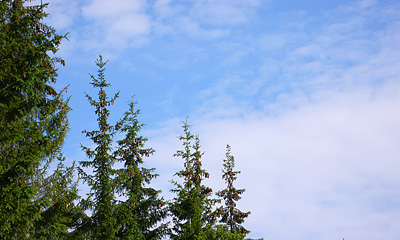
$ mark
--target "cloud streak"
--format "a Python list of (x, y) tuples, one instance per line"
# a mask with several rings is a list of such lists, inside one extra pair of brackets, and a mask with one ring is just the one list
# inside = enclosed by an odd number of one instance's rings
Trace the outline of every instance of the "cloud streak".
[[(117, 48), (129, 46), (129, 42), (133, 39), (140, 36), (147, 35), (151, 29), (151, 20), (149, 16), (147, 16), (145, 12), (146, 4), (145, 0), (138, 0), (134, 1), (122, 0), (113, 1), (103, 0), (92, 0), (89, 4), (82, 7), (82, 15), (91, 23), (91, 27), (95, 27), (97, 34), (94, 36), (98, 39), (103, 39), (103, 44), (110, 45), (115, 48)], [(90, 32), (93, 33), (93, 28)]]

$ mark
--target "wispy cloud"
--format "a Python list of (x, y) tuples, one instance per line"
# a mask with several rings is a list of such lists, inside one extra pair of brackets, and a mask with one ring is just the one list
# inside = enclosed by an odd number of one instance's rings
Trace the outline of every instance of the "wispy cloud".
[(259, 0), (237, 1), (239, 0), (202, 0), (198, 1), (195, 1), (190, 11), (194, 17), (200, 20), (201, 22), (212, 25), (234, 25), (246, 23), (250, 20), (256, 11), (263, 3), (263, 1)]
[(157, 0), (154, 5), (154, 10), (158, 18), (166, 18), (176, 16), (180, 14), (184, 9), (185, 8), (183, 4), (181, 3), (172, 2), (172, 0)]
[(95, 34), (91, 39), (92, 41), (96, 40), (100, 40), (101, 43), (117, 48), (123, 48), (130, 45), (131, 41), (138, 37), (143, 36), (149, 33), (151, 29), (151, 18), (145, 13), (146, 5), (145, 0), (138, 0), (134, 1), (124, 0), (111, 1), (105, 0), (94, 0), (82, 7), (82, 15), (90, 24), (90, 34)]
[(228, 30), (218, 29), (207, 29), (200, 26), (199, 24), (188, 17), (179, 17), (174, 19), (176, 20), (174, 27), (181, 30), (184, 33), (188, 36), (192, 38), (200, 39), (205, 40), (212, 40), (217, 39), (221, 37), (226, 36), (229, 32)]
[[(249, 74), (248, 69), (225, 75), (197, 95), (202, 101), (191, 114), (194, 132), (200, 133), (203, 148), (206, 152), (204, 163), (213, 178), (209, 183), (215, 189), (223, 188), (223, 182), (219, 179), (225, 144), (229, 143), (237, 160), (237, 166), (242, 172), (237, 185), (247, 189), (239, 206), (244, 210), (252, 210), (252, 214), (246, 223), (251, 226), (255, 236), (273, 239), (369, 239), (374, 238), (397, 239), (400, 193), (397, 189), (400, 182), (396, 171), (399, 167), (400, 123), (400, 61), (395, 57), (400, 51), (399, 43), (398, 17), (379, 14), (395, 11), (389, 7), (363, 2), (361, 8), (349, 8), (347, 14), (331, 12), (339, 15), (327, 15), (326, 21), (310, 34), (301, 29), (264, 34), (262, 39), (248, 43), (255, 50), (248, 55), (259, 61), (252, 61), (253, 71)], [(158, 140), (154, 142), (163, 149), (170, 149), (167, 142)], [(175, 163), (169, 171), (177, 170), (180, 166)], [(161, 153), (155, 157), (168, 158)]]
[(156, 29), (162, 34), (183, 34), (193, 38), (205, 40), (210, 40), (228, 36), (230, 32), (226, 26), (227, 25), (231, 27), (236, 25), (240, 25), (244, 23), (248, 23), (256, 11), (258, 7), (262, 5), (262, 1), (257, 0), (245, 1), (224, 1), (226, 0), (210, 1), (205, 0), (197, 1), (188, 1), (184, 3), (177, 3), (167, 0), (158, 0), (154, 6), (154, 10), (157, 16), (157, 24)]
[(51, 22), (51, 26), (58, 30), (58, 31), (62, 31), (69, 27), (73, 26), (77, 21), (80, 15), (79, 6), (79, 1), (75, 0), (67, 1), (57, 0), (54, 0), (50, 1), (42, 1), (45, 2), (49, 2), (49, 7), (48, 9), (49, 17), (46, 21)]

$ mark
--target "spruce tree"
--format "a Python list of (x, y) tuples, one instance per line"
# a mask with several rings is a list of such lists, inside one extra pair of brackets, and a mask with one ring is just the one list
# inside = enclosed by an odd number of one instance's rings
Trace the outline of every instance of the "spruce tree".
[(175, 175), (182, 179), (182, 183), (175, 181), (171, 182), (176, 186), (172, 191), (176, 194), (169, 206), (170, 212), (172, 216), (173, 226), (170, 235), (171, 239), (206, 239), (206, 234), (213, 226), (215, 222), (215, 216), (212, 209), (216, 201), (210, 197), (212, 193), (212, 189), (204, 185), (202, 182), (205, 178), (209, 178), (208, 172), (202, 168), (201, 158), (203, 154), (200, 150), (200, 144), (199, 137), (192, 134), (189, 130), (189, 126), (186, 121), (183, 126), (184, 132), (179, 138), (182, 142), (184, 149), (176, 151), (175, 157), (181, 157), (184, 161), (184, 169), (178, 171)]
[(47, 15), (45, 11), (46, 4), (29, 7), (24, 6), (25, 0), (2, 0), (0, 4), (0, 239), (25, 239), (28, 235), (32, 234), (34, 222), (41, 218), (41, 209), (46, 206), (36, 198), (40, 187), (36, 180), (43, 179), (45, 172), (39, 168), (53, 159), (63, 143), (68, 127), (67, 114), (69, 110), (68, 100), (63, 99), (63, 91), (56, 91), (52, 84), (56, 82), (57, 70), (55, 65), (59, 63), (66, 65), (63, 59), (49, 56), (49, 52), (56, 53), (61, 40), (65, 37), (56, 33), (54, 29), (42, 22)]
[(76, 203), (80, 198), (78, 194), (78, 181), (74, 181), (75, 163), (74, 163), (69, 167), (64, 166), (65, 158), (60, 154), (57, 167), (54, 172), (40, 183), (40, 192), (39, 197), (41, 202), (45, 203), (45, 208), (42, 210), (41, 217), (38, 221), (34, 223), (34, 230), (31, 236), (37, 239), (77, 239), (75, 229), (81, 219), (84, 215), (83, 209), (77, 206)]
[(129, 111), (125, 112), (124, 118), (121, 121), (121, 126), (120, 133), (126, 137), (118, 141), (118, 147), (114, 154), (120, 162), (124, 162), (124, 168), (118, 170), (118, 176), (116, 180), (118, 188), (118, 192), (127, 199), (119, 202), (116, 213), (117, 217), (118, 231), (117, 236), (121, 239), (134, 239), (141, 240), (160, 239), (165, 235), (167, 226), (159, 222), (166, 218), (167, 212), (164, 206), (165, 202), (159, 196), (160, 192), (148, 186), (153, 178), (158, 177), (154, 172), (154, 168), (149, 169), (144, 167), (144, 159), (154, 153), (154, 149), (143, 147), (148, 139), (138, 135), (143, 125), (139, 123), (137, 118), (141, 110), (135, 110), (135, 102), (129, 102)]
[(105, 89), (111, 85), (106, 82), (104, 73), (106, 64), (100, 55), (96, 63), (99, 69), (97, 77), (90, 75), (92, 79), (91, 84), (93, 87), (98, 89), (98, 100), (93, 99), (87, 92), (86, 96), (90, 104), (95, 107), (95, 114), (97, 115), (98, 129), (91, 131), (84, 130), (83, 133), (92, 140), (95, 145), (94, 149), (82, 145), (82, 149), (86, 154), (89, 160), (80, 161), (80, 166), (86, 168), (91, 167), (94, 174), (88, 174), (81, 168), (78, 169), (81, 177), (87, 183), (91, 190), (84, 206), (93, 212), (89, 222), (84, 226), (91, 239), (114, 239), (117, 233), (116, 224), (116, 217), (114, 214), (116, 201), (114, 196), (115, 190), (113, 179), (115, 176), (115, 171), (113, 168), (116, 159), (111, 152), (113, 139), (116, 133), (115, 127), (109, 124), (108, 118), (110, 114), (108, 106), (113, 105), (116, 98), (118, 98), (118, 92), (111, 100), (107, 95)]
[[(92, 216), (83, 219), (76, 232), (81, 232), (86, 238), (93, 239), (161, 239), (165, 234), (167, 225), (159, 223), (168, 215), (163, 199), (159, 197), (160, 192), (148, 186), (153, 178), (157, 176), (154, 172), (154, 168), (149, 169), (144, 167), (144, 159), (154, 153), (153, 148), (145, 148), (146, 138), (138, 135), (142, 127), (137, 118), (141, 111), (135, 109), (135, 102), (130, 102), (128, 110), (120, 120), (114, 125), (110, 125), (108, 119), (110, 114), (108, 107), (113, 104), (119, 93), (111, 99), (108, 98), (105, 89), (111, 85), (106, 82), (104, 73), (106, 64), (100, 56), (96, 63), (99, 68), (97, 78), (91, 75), (93, 88), (99, 88), (98, 100), (94, 100), (90, 95), (86, 94), (91, 105), (95, 107), (95, 113), (98, 117), (98, 130), (90, 131), (83, 131), (95, 144), (95, 149), (82, 146), (89, 160), (80, 162), (81, 167), (89, 167), (93, 169), (93, 174), (88, 174), (80, 167), (79, 171), (81, 176), (88, 184), (91, 190), (87, 198), (79, 204), (85, 209), (92, 211)], [(117, 134), (124, 137), (117, 142), (116, 150), (112, 148), (113, 141)], [(124, 167), (120, 169), (113, 169), (116, 162), (123, 163)]]
[(231, 155), (231, 147), (227, 144), (226, 151), (226, 159), (224, 159), (223, 170), (222, 169), (223, 174), (222, 177), (227, 185), (225, 189), (217, 192), (217, 196), (223, 198), (224, 202), (224, 206), (218, 208), (217, 212), (221, 218), (220, 222), (225, 224), (229, 231), (233, 233), (239, 233), (246, 234), (250, 232), (241, 225), (251, 212), (243, 212), (238, 209), (236, 202), (241, 199), (241, 195), (245, 192), (245, 189), (236, 189), (233, 182), (237, 179), (237, 175), (240, 174), (240, 171), (234, 171), (235, 161), (234, 156)]

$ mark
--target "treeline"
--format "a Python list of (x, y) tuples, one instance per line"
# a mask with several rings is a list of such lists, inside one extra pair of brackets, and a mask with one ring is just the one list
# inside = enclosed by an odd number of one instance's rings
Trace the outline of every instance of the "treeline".
[[(83, 130), (84, 134), (93, 142), (93, 148), (81, 146), (88, 159), (66, 167), (62, 149), (68, 129), (69, 98), (65, 98), (66, 87), (59, 92), (53, 87), (58, 78), (56, 64), (66, 65), (60, 57), (50, 57), (49, 52), (55, 54), (66, 35), (60, 35), (51, 27), (42, 22), (46, 15), (44, 4), (26, 7), (23, 0), (2, 0), (0, 7), (0, 201), (0, 239), (164, 239), (245, 239), (249, 231), (241, 225), (251, 212), (241, 212), (236, 205), (245, 189), (235, 189), (234, 182), (240, 172), (234, 169), (235, 161), (228, 144), (221, 177), (225, 180), (226, 188), (216, 193), (216, 197), (212, 196), (213, 190), (202, 183), (209, 175), (202, 165), (199, 136), (191, 133), (187, 119), (183, 124), (183, 134), (179, 137), (183, 147), (173, 155), (183, 160), (183, 169), (174, 174), (179, 180), (173, 181), (175, 197), (167, 202), (161, 195), (161, 191), (152, 188), (150, 183), (157, 175), (154, 168), (144, 168), (144, 160), (154, 153), (154, 149), (145, 146), (147, 139), (139, 134), (143, 124), (137, 120), (141, 110), (136, 109), (136, 102), (132, 101), (127, 105), (127, 110), (115, 124), (109, 122), (110, 109), (118, 97), (118, 93), (110, 98), (106, 90), (110, 85), (105, 78), (105, 61), (100, 57), (96, 62), (98, 70), (97, 76), (91, 75), (91, 83), (98, 91), (97, 97), (85, 94), (97, 117), (98, 127), (93, 130)], [(85, 196), (78, 195), (78, 182), (73, 179), (77, 171), (79, 178), (89, 186), (90, 192)], [(49, 168), (51, 163), (57, 163), (57, 168), (50, 173)], [(115, 142), (116, 135), (123, 138)], [(115, 168), (116, 163), (120, 163), (121, 168)]]

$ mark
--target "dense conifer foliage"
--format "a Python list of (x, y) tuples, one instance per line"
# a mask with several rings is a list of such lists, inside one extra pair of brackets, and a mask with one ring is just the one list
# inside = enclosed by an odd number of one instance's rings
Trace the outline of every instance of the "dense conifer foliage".
[(206, 233), (212, 229), (216, 219), (215, 213), (211, 210), (217, 201), (211, 198), (212, 190), (201, 182), (206, 178), (210, 178), (208, 172), (202, 168), (202, 163), (201, 158), (203, 154), (200, 150), (200, 141), (198, 137), (192, 134), (186, 121), (183, 126), (184, 134), (179, 137), (183, 145), (183, 150), (178, 150), (174, 156), (181, 157), (184, 161), (184, 169), (178, 171), (175, 175), (179, 177), (184, 182), (172, 181), (175, 187), (172, 191), (177, 194), (172, 201), (169, 208), (173, 219), (173, 224), (172, 231), (170, 235), (171, 239), (206, 239)]
[[(99, 68), (97, 78), (91, 74), (92, 80), (91, 84), (99, 90), (97, 101), (87, 94), (86, 95), (91, 105), (95, 107), (95, 113), (98, 117), (98, 129), (91, 131), (83, 131), (93, 142), (96, 147), (94, 149), (82, 146), (89, 160), (79, 162), (82, 167), (78, 170), (83, 179), (90, 186), (90, 192), (87, 199), (82, 202), (82, 206), (91, 211), (91, 217), (86, 220), (82, 226), (87, 237), (93, 239), (160, 239), (165, 233), (167, 229), (165, 224), (158, 225), (160, 221), (166, 217), (166, 210), (164, 201), (159, 196), (160, 191), (147, 186), (154, 177), (158, 176), (153, 173), (154, 169), (148, 169), (142, 166), (144, 157), (151, 155), (155, 150), (143, 147), (147, 139), (137, 134), (143, 125), (139, 123), (137, 117), (140, 112), (134, 108), (135, 104), (131, 101), (129, 109), (115, 125), (111, 125), (108, 120), (110, 113), (108, 109), (118, 97), (118, 92), (113, 98), (109, 99), (105, 89), (111, 85), (105, 80), (105, 63), (100, 55), (96, 63)], [(117, 134), (121, 134), (125, 137), (117, 142), (117, 148), (114, 150), (112, 145)], [(124, 168), (119, 169), (115, 168), (115, 162), (123, 162)], [(94, 174), (89, 174), (82, 169), (90, 166)], [(123, 196), (123, 200), (116, 199)]]
[(94, 149), (84, 146), (82, 148), (89, 160), (80, 161), (81, 167), (92, 169), (93, 174), (89, 174), (79, 167), (80, 175), (90, 188), (90, 192), (85, 206), (92, 211), (91, 221), (84, 227), (93, 239), (114, 239), (117, 231), (116, 222), (116, 217), (114, 213), (116, 202), (114, 194), (115, 188), (113, 181), (116, 172), (113, 168), (116, 159), (112, 154), (112, 148), (113, 138), (117, 132), (114, 126), (111, 126), (108, 120), (110, 114), (108, 107), (114, 104), (115, 99), (119, 96), (117, 92), (112, 99), (108, 98), (105, 89), (111, 85), (106, 82), (104, 73), (106, 64), (100, 56), (96, 63), (99, 68), (97, 78), (91, 74), (92, 81), (91, 85), (98, 90), (98, 100), (96, 100), (86, 93), (86, 96), (89, 102), (95, 109), (95, 113), (98, 117), (98, 129), (90, 131), (84, 130), (83, 133), (92, 140), (95, 147)]
[(231, 155), (231, 147), (227, 144), (226, 151), (226, 159), (224, 159), (223, 169), (223, 173), (222, 177), (227, 185), (225, 189), (217, 192), (217, 196), (223, 198), (224, 202), (224, 206), (218, 208), (218, 213), (221, 218), (221, 222), (228, 228), (231, 233), (237, 233), (235, 232), (246, 234), (250, 232), (241, 225), (251, 212), (243, 212), (238, 209), (236, 202), (241, 199), (241, 195), (244, 193), (245, 189), (236, 189), (233, 182), (237, 179), (237, 175), (240, 174), (240, 171), (234, 171), (235, 161), (234, 156)]
[(66, 36), (57, 35), (53, 28), (44, 24), (42, 20), (46, 15), (44, 9), (46, 5), (25, 7), (25, 1), (19, 0), (5, 0), (0, 2), (0, 239), (7, 239), (15, 238), (25, 239), (29, 234), (33, 234), (33, 223), (41, 218), (41, 209), (46, 208), (45, 204), (35, 197), (38, 193), (40, 186), (36, 181), (43, 178), (44, 171), (39, 170), (40, 166), (53, 159), (63, 143), (68, 126), (67, 115), (69, 109), (67, 100), (63, 99), (62, 91), (58, 93), (52, 85), (56, 82), (57, 73), (55, 63), (65, 64), (62, 59), (50, 56), (49, 52), (56, 53), (61, 40)]
[(64, 166), (65, 158), (61, 154), (58, 158), (58, 164), (56, 170), (40, 184), (40, 192), (38, 196), (47, 207), (42, 210), (41, 217), (38, 221), (34, 223), (34, 232), (33, 236), (37, 239), (77, 239), (80, 235), (74, 230), (84, 216), (84, 210), (76, 205), (80, 198), (78, 194), (78, 181), (73, 180), (75, 169), (75, 163), (69, 167)]
[(127, 199), (119, 202), (116, 211), (118, 230), (117, 237), (121, 239), (141, 239), (146, 240), (155, 239), (160, 239), (166, 234), (167, 228), (166, 224), (160, 224), (160, 221), (166, 218), (167, 211), (164, 200), (159, 197), (160, 192), (148, 186), (153, 178), (158, 177), (154, 172), (154, 168), (150, 169), (143, 167), (144, 159), (154, 153), (153, 148), (145, 148), (145, 144), (148, 139), (138, 135), (143, 125), (139, 123), (137, 118), (141, 110), (135, 110), (135, 103), (130, 101), (129, 108), (120, 123), (121, 124), (120, 133), (126, 136), (121, 140), (119, 140), (117, 150), (113, 153), (117, 158), (117, 160), (124, 163), (124, 168), (118, 170), (118, 175), (115, 180), (117, 184), (117, 192)]

